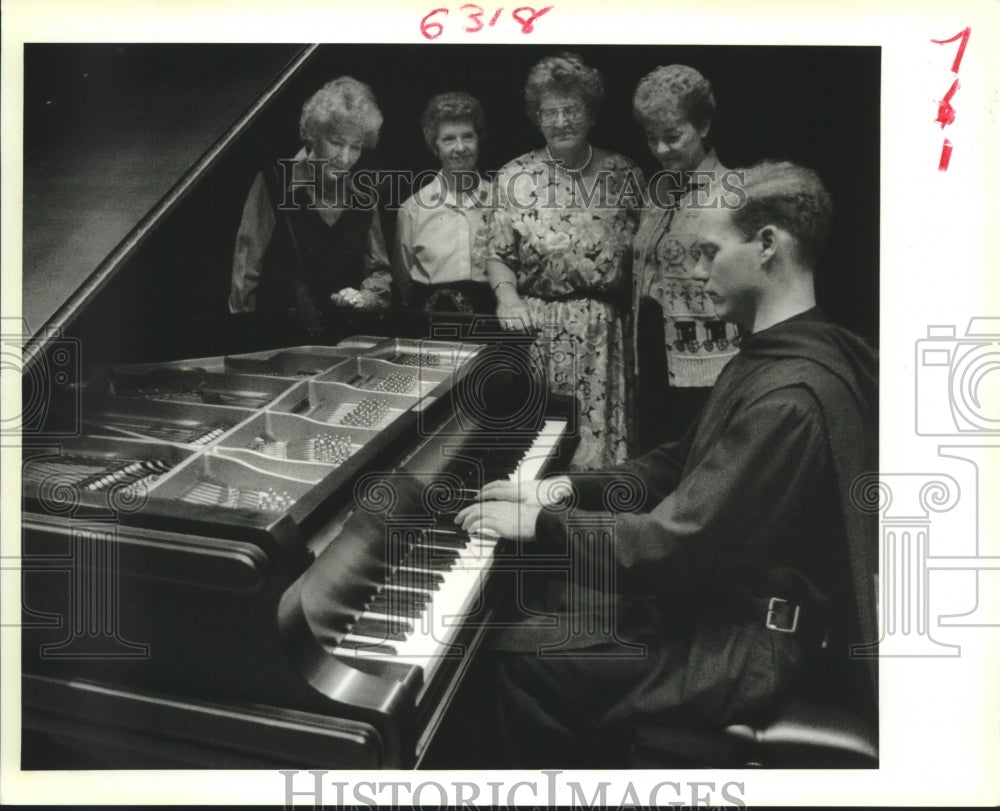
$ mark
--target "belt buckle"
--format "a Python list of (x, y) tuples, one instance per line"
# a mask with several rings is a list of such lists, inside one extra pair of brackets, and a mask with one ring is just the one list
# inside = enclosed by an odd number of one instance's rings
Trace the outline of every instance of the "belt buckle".
[(789, 605), (788, 601), (782, 598), (772, 597), (769, 601), (765, 624), (768, 629), (784, 633), (793, 633), (797, 630), (800, 611), (800, 606), (795, 603), (790, 627), (781, 627), (775, 623), (776, 615), (778, 611), (777, 604)]

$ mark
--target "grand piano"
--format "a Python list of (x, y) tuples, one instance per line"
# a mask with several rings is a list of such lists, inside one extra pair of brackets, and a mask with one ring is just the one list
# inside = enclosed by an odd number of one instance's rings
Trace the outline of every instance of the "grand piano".
[[(104, 88), (69, 112), (87, 133), (90, 155), (126, 138), (138, 154), (163, 117), (162, 110), (113, 105), (110, 87), (124, 99), (207, 75), (211, 108), (189, 103), (189, 138), (156, 142), (169, 153), (154, 169), (188, 163), (175, 180), (74, 177), (61, 231), (51, 231), (43, 191), (55, 188), (62, 129), (26, 104), (26, 197), (22, 431), (22, 768), (413, 768), (423, 764), (472, 668), (499, 598), (519, 569), (519, 550), (458, 531), (451, 518), (484, 482), (502, 476), (528, 481), (563, 466), (574, 448), (576, 402), (546, 394), (525, 339), (503, 334), (488, 317), (431, 318), (401, 311), (344, 314), (307, 342), (292, 319), (230, 316), (223, 311), (231, 247), (242, 196), (260, 164), (288, 152), (287, 123), (318, 81), (342, 71), (343, 56), (312, 47), (166, 46), (101, 52)], [(27, 74), (60, 52), (42, 46), (26, 55)], [(72, 244), (83, 235), (105, 245), (99, 262)], [(218, 111), (219, 99), (241, 108), (230, 118)], [(110, 207), (120, 207), (95, 230), (93, 221)], [(95, 98), (105, 106), (95, 121)]]

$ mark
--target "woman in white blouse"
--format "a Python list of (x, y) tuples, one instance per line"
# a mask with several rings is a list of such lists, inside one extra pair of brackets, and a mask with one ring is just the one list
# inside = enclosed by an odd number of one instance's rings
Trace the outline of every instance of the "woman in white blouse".
[(426, 144), (441, 162), (441, 167), (431, 180), (403, 203), (398, 216), (393, 266), (404, 304), (427, 312), (494, 313), (495, 301), (486, 276), (485, 250), (487, 205), (490, 199), (488, 182), (478, 173), (479, 144), (485, 133), (485, 118), (480, 103), (466, 92), (449, 92), (433, 96), (424, 110), (421, 121)]

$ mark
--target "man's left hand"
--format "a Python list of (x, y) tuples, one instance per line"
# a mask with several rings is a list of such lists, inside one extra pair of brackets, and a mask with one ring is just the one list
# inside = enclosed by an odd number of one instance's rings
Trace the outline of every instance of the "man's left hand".
[(493, 501), (484, 501), (470, 505), (457, 514), (455, 521), (469, 534), (494, 534), (507, 539), (525, 542), (535, 540), (535, 523), (541, 508), (521, 502)]

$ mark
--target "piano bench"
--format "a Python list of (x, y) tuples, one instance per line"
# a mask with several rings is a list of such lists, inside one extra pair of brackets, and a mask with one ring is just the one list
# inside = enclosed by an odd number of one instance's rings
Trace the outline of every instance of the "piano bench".
[(876, 768), (878, 764), (877, 734), (873, 726), (856, 715), (811, 699), (793, 698), (788, 701), (768, 724), (759, 726), (733, 725), (721, 730), (675, 727), (646, 723), (632, 729), (628, 749), (629, 768), (703, 767), (726, 768), (760, 767), (773, 768)]

